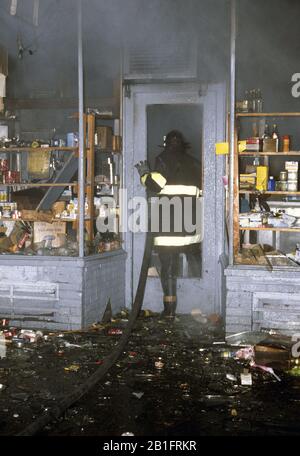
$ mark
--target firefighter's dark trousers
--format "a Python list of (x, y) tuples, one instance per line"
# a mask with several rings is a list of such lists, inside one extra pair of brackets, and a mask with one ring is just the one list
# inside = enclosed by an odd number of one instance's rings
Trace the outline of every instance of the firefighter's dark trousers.
[(161, 282), (164, 295), (164, 310), (166, 314), (175, 314), (176, 307), (177, 301), (177, 285), (178, 265), (179, 253), (175, 251), (171, 248), (165, 247), (159, 250), (159, 257), (161, 264)]

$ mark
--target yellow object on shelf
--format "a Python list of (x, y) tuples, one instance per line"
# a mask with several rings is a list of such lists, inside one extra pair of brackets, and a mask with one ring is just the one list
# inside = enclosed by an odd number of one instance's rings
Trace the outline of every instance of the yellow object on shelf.
[(269, 167), (267, 166), (257, 166), (256, 169), (256, 186), (257, 190), (264, 191), (266, 191), (268, 186), (268, 181)]
[(28, 152), (27, 166), (28, 172), (31, 178), (49, 178), (50, 162), (50, 156), (49, 151), (46, 147), (45, 150), (31, 151)]
[(215, 146), (216, 155), (225, 155), (229, 153), (229, 143), (227, 142), (219, 142), (221, 143), (216, 143)]
[(238, 141), (238, 152), (240, 153), (246, 150), (247, 148), (247, 141), (245, 140), (240, 140), (242, 141)]
[[(229, 154), (229, 142), (221, 142), (215, 144), (215, 151), (216, 155), (225, 155)], [(240, 140), (242, 141), (238, 141), (238, 152), (240, 153), (246, 150), (246, 141), (244, 140)]]

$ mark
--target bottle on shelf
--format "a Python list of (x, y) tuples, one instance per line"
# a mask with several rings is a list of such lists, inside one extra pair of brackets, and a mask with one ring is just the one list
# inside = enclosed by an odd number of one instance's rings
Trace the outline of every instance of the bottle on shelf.
[(269, 176), (268, 185), (268, 191), (275, 191), (275, 181), (274, 176)]
[(272, 139), (275, 139), (276, 141), (276, 152), (279, 152), (279, 136), (278, 129), (276, 124), (273, 124)]
[(271, 137), (269, 127), (269, 126), (267, 123), (265, 124), (264, 133), (262, 137), (263, 141), (265, 139), (270, 139)]
[(255, 104), (256, 106), (255, 99), (255, 90), (253, 89), (251, 89), (249, 95), (249, 112), (255, 112), (256, 107)]
[(263, 101), (260, 88), (259, 90), (258, 88), (256, 91), (256, 112), (260, 113), (263, 112)]
[(248, 90), (245, 90), (245, 96), (243, 102), (243, 112), (249, 112), (250, 103), (250, 99), (249, 92)]
[(290, 136), (288, 135), (284, 135), (282, 138), (283, 152), (286, 152), (290, 151)]

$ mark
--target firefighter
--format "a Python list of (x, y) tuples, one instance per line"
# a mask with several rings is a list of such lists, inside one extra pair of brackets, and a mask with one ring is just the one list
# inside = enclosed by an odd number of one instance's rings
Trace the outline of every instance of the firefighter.
[[(154, 171), (151, 171), (146, 160), (135, 165), (140, 175), (141, 182), (152, 194), (156, 194), (159, 198), (166, 197), (171, 199), (175, 196), (180, 198), (183, 204), (186, 196), (196, 199), (200, 196), (199, 184), (201, 178), (200, 163), (186, 152), (189, 146), (180, 130), (172, 130), (166, 136), (163, 150), (156, 158)], [(161, 265), (161, 282), (164, 296), (163, 301), (164, 309), (162, 315), (166, 317), (174, 318), (177, 305), (177, 283), (179, 256), (181, 252), (185, 253), (188, 257), (191, 253), (192, 257), (197, 250), (199, 253), (199, 246), (200, 238), (199, 234), (188, 232), (183, 228), (179, 231), (174, 229), (175, 221), (170, 224), (170, 232), (159, 232), (154, 238), (154, 247), (158, 252)], [(174, 215), (174, 210), (171, 216)]]

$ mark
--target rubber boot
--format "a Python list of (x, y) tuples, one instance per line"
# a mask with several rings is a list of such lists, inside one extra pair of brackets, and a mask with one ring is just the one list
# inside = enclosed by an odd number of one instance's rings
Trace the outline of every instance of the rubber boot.
[(176, 305), (177, 305), (175, 296), (165, 296), (164, 299), (164, 309), (161, 315), (162, 317), (167, 318), (173, 318), (175, 317)]

